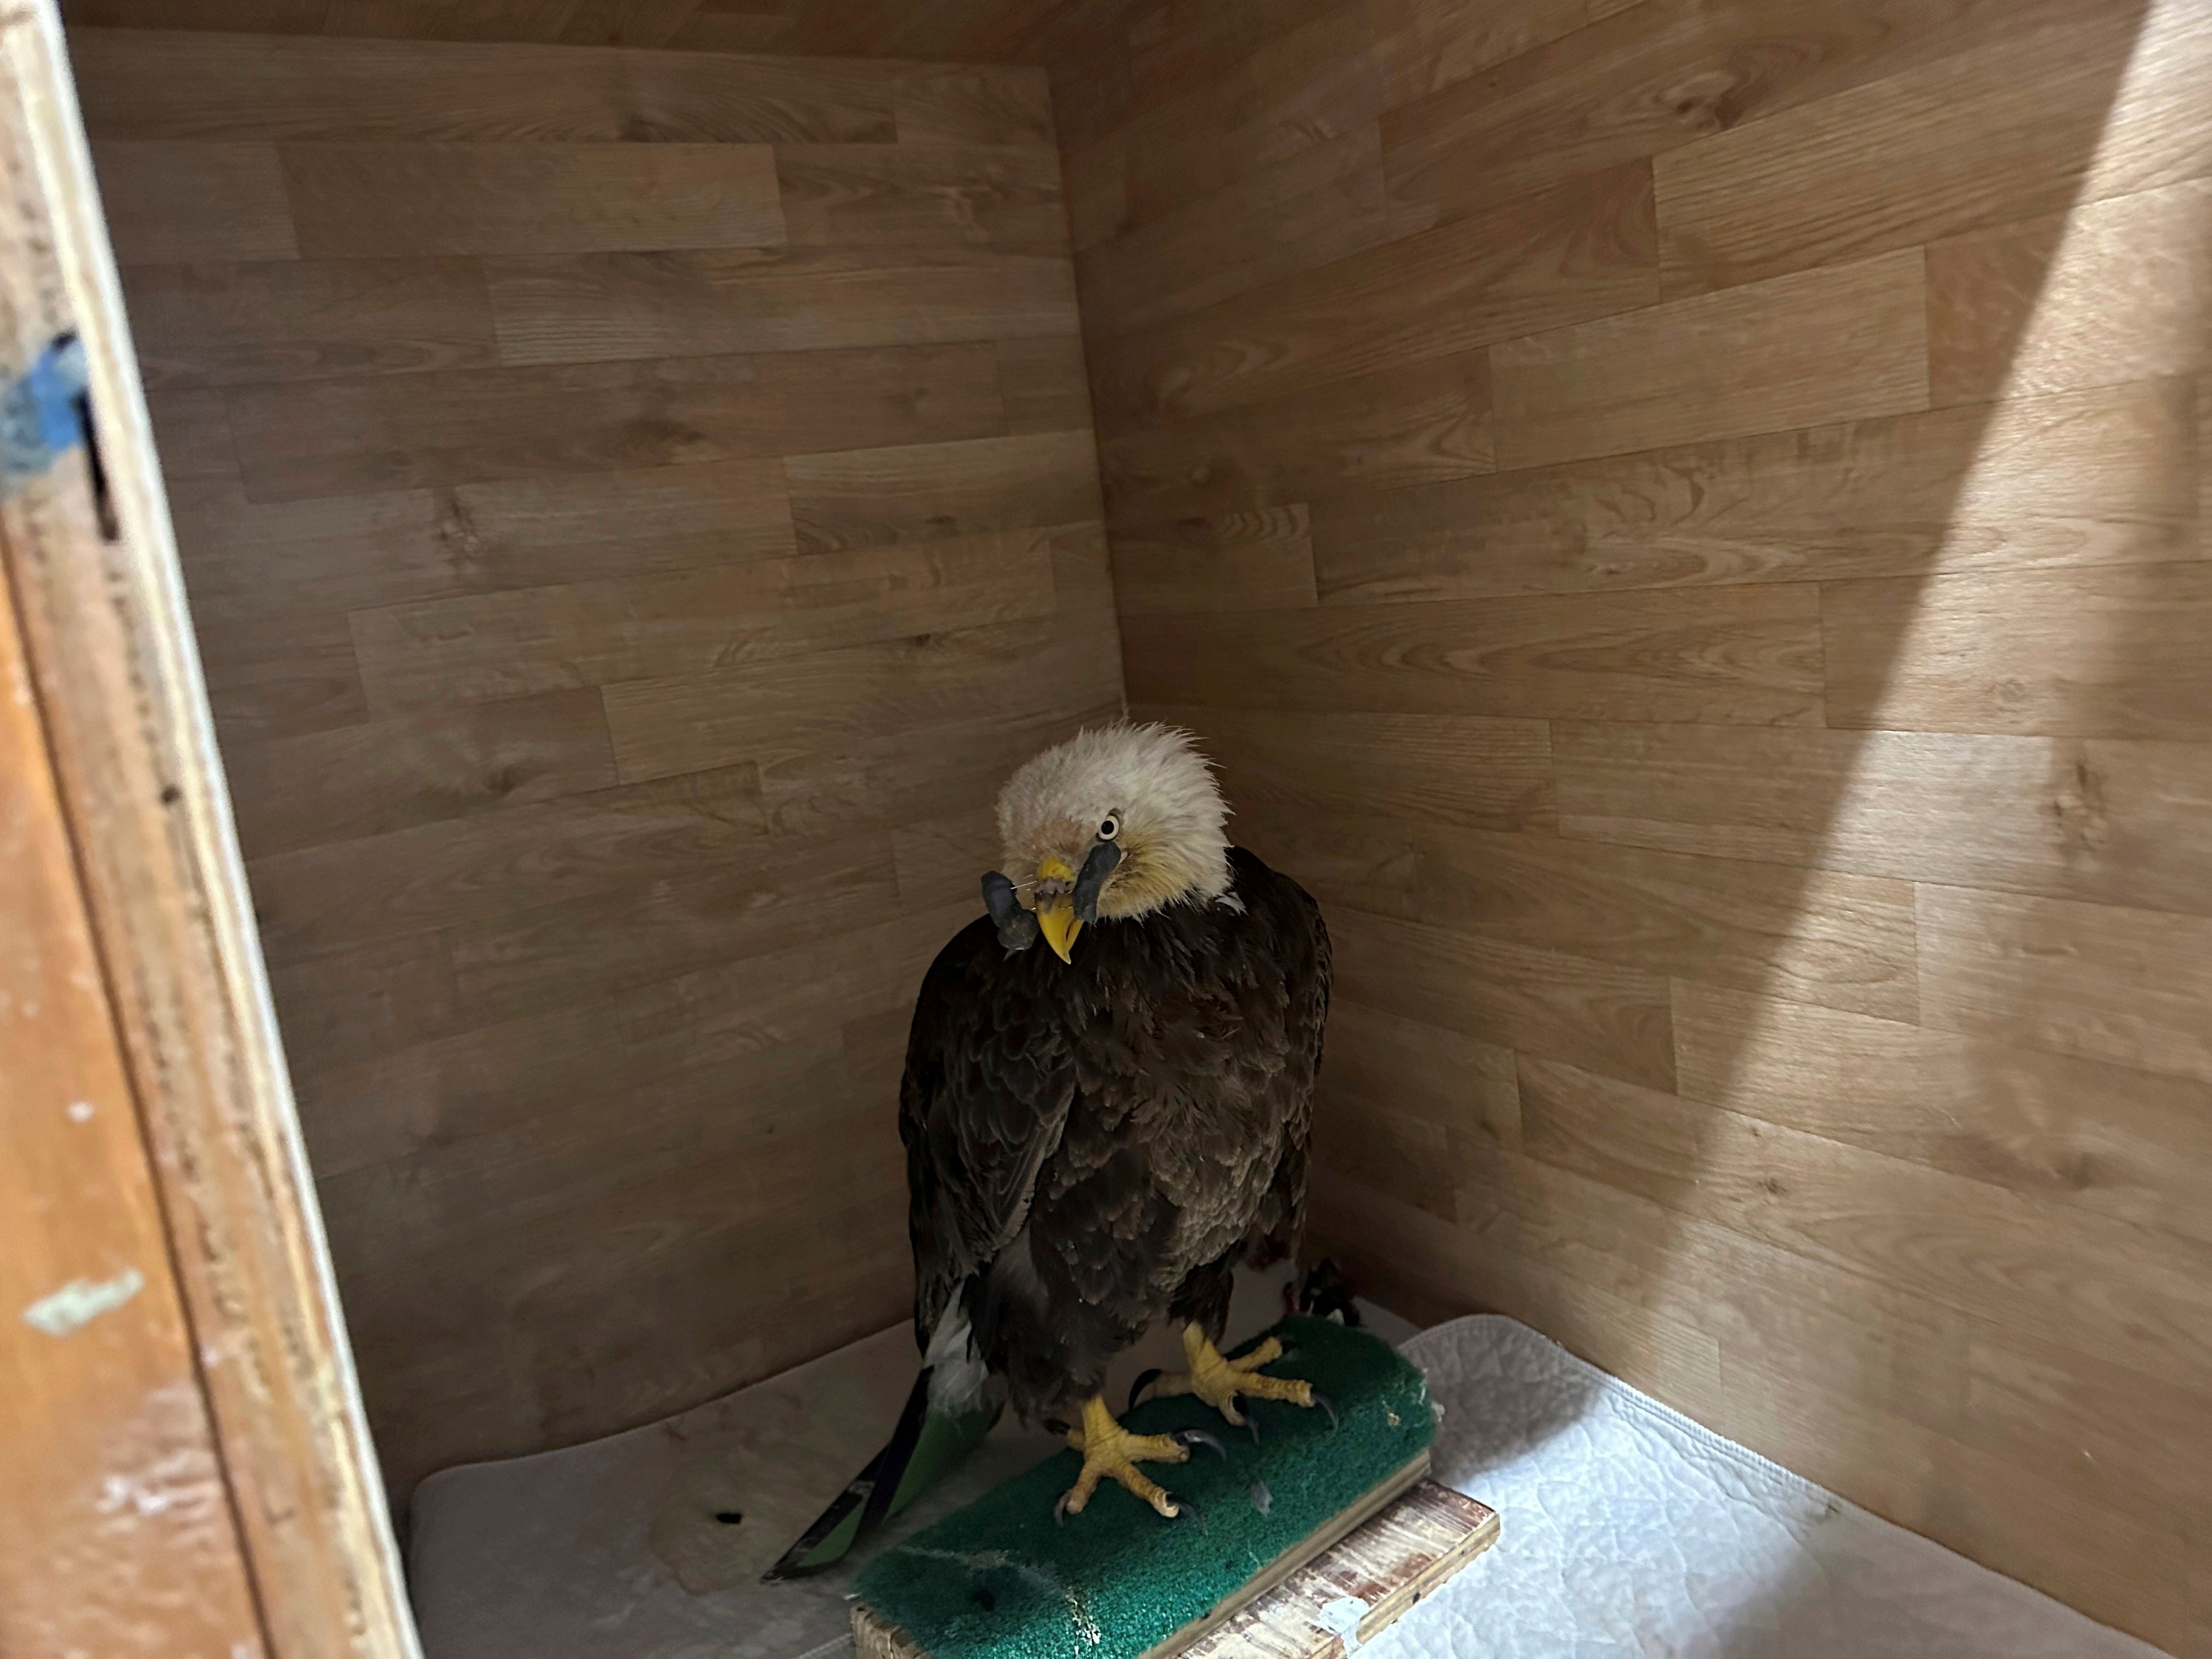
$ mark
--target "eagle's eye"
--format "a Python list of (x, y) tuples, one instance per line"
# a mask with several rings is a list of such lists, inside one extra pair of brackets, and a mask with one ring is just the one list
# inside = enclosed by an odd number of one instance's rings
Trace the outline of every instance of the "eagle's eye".
[(1109, 814), (1102, 821), (1097, 832), (1097, 839), (1103, 842), (1112, 842), (1118, 835), (1121, 824), (1117, 816)]

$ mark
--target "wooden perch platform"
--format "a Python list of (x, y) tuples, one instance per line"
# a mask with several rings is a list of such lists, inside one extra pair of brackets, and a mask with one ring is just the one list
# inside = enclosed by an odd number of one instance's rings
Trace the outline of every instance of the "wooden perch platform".
[[(1158, 1645), (1145, 1659), (1338, 1659), (1348, 1650), (1343, 1637), (1347, 1628), (1358, 1645), (1367, 1644), (1494, 1543), (1500, 1531), (1498, 1516), (1486, 1505), (1423, 1477), (1333, 1542), (1317, 1534), (1314, 1547), (1252, 1581), (1232, 1601)], [(854, 1604), (854, 1629), (860, 1659), (929, 1659), (924, 1651), (860, 1603)]]
[(1089, 1509), (1056, 1522), (1055, 1500), (1076, 1478), (1079, 1459), (1063, 1451), (876, 1558), (858, 1577), (853, 1627), (861, 1659), (1061, 1659), (1073, 1647), (1090, 1659), (1161, 1659), (1172, 1653), (1322, 1655), (1384, 1626), (1495, 1537), (1496, 1516), (1427, 1480), (1436, 1415), (1421, 1372), (1383, 1341), (1329, 1321), (1293, 1316), (1273, 1327), (1282, 1371), (1308, 1379), (1332, 1411), (1249, 1400), (1252, 1438), (1189, 1396), (1148, 1399), (1124, 1417), (1133, 1432), (1158, 1434), (1220, 1430), (1185, 1463), (1157, 1465), (1182, 1514), (1167, 1520), (1116, 1486), (1102, 1486)]

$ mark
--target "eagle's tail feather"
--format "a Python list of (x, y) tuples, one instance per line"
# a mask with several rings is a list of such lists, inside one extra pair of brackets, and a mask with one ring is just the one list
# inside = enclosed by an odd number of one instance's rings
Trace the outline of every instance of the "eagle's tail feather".
[(925, 1366), (917, 1378), (890, 1440), (763, 1577), (770, 1582), (805, 1576), (825, 1569), (845, 1557), (859, 1541), (932, 1487), (995, 1423), (999, 1412), (989, 1406), (956, 1413), (930, 1407), (928, 1394), (932, 1368)]

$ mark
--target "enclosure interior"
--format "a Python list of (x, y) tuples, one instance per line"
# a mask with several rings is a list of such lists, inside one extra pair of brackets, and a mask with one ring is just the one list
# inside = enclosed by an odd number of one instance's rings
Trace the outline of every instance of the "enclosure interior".
[(2200, 439), (2212, 368), (2212, 18), (2186, 0), (78, 0), (70, 45), (157, 434), (242, 847), (368, 1405), (394, 1497), (447, 1463), (556, 1447), (659, 1418), (900, 1319), (908, 1297), (902, 1165), (891, 1109), (913, 988), (995, 857), (991, 795), (1027, 753), (1122, 708), (1189, 726), (1219, 760), (1237, 836), (1322, 899), (1338, 953), (1313, 1183), (1316, 1241), (1407, 1314), (1507, 1311), (1703, 1422), (1891, 1518), (2179, 1653), (2212, 1648), (2212, 584)]

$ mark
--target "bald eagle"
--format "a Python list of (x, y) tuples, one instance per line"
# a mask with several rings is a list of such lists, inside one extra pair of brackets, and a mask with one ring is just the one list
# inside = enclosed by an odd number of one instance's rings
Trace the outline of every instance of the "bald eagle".
[(996, 803), (1003, 868), (981, 878), (986, 913), (951, 939), (926, 973), (915, 1009), (900, 1097), (900, 1131), (907, 1150), (921, 1374), (894, 1437), (775, 1569), (779, 1577), (828, 1565), (864, 1531), (915, 1498), (1009, 1405), (1025, 1419), (1061, 1425), (1084, 1464), (1060, 1511), (1079, 1513), (1102, 1480), (1112, 1479), (1170, 1519), (1180, 1507), (1139, 1465), (1186, 1460), (1193, 1437), (1131, 1436), (1099, 1392), (1110, 1362), (1162, 1317), (1180, 1326), (1188, 1370), (1158, 1381), (1159, 1391), (1194, 1393), (1239, 1425), (1239, 1397), (1316, 1403), (1308, 1383), (1261, 1370), (1279, 1355), (1267, 1346), (1231, 1362), (1218, 1352), (1237, 1267), (1264, 1267), (1294, 1251), (1303, 1226), (1312, 1098), (1330, 993), (1329, 941), (1317, 904), (1299, 885), (1226, 839), (1227, 805), (1189, 734), (1159, 725), (1121, 724), (1086, 732), (1030, 759), (1011, 776)]

